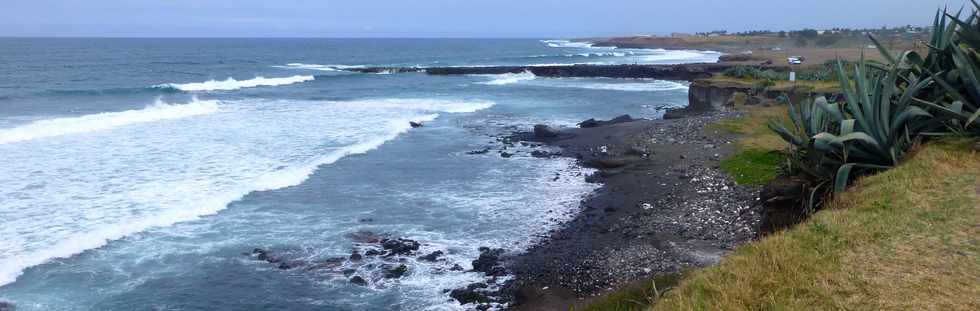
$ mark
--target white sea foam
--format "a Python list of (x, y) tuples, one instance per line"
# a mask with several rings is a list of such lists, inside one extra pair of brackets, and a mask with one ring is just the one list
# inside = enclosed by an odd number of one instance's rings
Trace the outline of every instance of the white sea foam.
[(215, 111), (196, 118), (181, 118), (168, 122), (133, 123), (124, 130), (107, 129), (90, 132), (85, 139), (41, 139), (30, 145), (0, 144), (5, 160), (0, 163), (0, 215), (4, 220), (0, 235), (0, 286), (15, 281), (26, 268), (102, 246), (110, 241), (152, 228), (193, 220), (216, 213), (251, 192), (283, 188), (302, 183), (318, 168), (350, 155), (369, 152), (410, 129), (408, 121), (432, 121), (441, 113), (471, 112), (492, 106), (493, 102), (419, 99), (377, 99), (345, 102), (308, 101), (223, 101)]
[(0, 145), (44, 138), (106, 130), (134, 124), (184, 118), (214, 113), (219, 111), (219, 102), (215, 100), (199, 100), (195, 98), (192, 102), (185, 104), (171, 104), (165, 103), (158, 99), (155, 103), (143, 109), (117, 112), (108, 112), (75, 117), (48, 119), (9, 129), (0, 129)]
[(590, 78), (552, 78), (538, 79), (533, 73), (525, 72), (526, 73), (514, 74), (486, 75), (473, 75), (492, 77), (494, 80), (483, 82), (478, 82), (478, 84), (499, 86), (519, 84), (541, 87), (566, 88), (575, 88), (597, 90), (627, 91), (630, 92), (649, 92), (683, 90), (687, 90), (688, 86), (682, 83), (670, 81), (646, 79), (626, 80), (621, 81), (612, 79)]
[(541, 42), (551, 47), (560, 48), (592, 48), (593, 44), (589, 42), (577, 42), (566, 40), (542, 40)]
[(214, 80), (210, 80), (205, 82), (180, 84), (176, 83), (171, 83), (156, 85), (155, 88), (167, 88), (190, 92), (197, 91), (222, 91), (265, 86), (278, 86), (306, 82), (315, 80), (315, 76), (311, 76), (295, 75), (297, 76), (274, 78), (256, 77), (252, 79), (244, 80), (240, 81), (230, 77), (224, 81)]
[(484, 82), (480, 82), (477, 84), (490, 85), (505, 85), (517, 83), (524, 81), (534, 80), (536, 77), (534, 74), (528, 71), (521, 73), (512, 73), (493, 75), (474, 75), (477, 76), (484, 76), (493, 78), (493, 80)]
[(294, 63), (290, 63), (283, 66), (274, 66), (272, 67), (287, 69), (315, 70), (322, 71), (343, 71), (351, 69), (364, 68), (366, 66), (358, 65), (326, 65), (316, 64)]
[(688, 86), (684, 84), (671, 81), (655, 80), (651, 82), (619, 82), (615, 83), (605, 82), (586, 82), (554, 83), (548, 86), (554, 87), (571, 88), (577, 88), (597, 90), (610, 90), (617, 91), (640, 92), (653, 92), (664, 91), (687, 90)]

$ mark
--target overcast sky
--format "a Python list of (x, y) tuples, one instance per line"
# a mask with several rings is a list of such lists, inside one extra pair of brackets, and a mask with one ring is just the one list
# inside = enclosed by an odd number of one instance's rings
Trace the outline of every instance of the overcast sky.
[(729, 30), (824, 28), (841, 27), (871, 27), (930, 24), (935, 10), (945, 5), (958, 9), (970, 0), (588, 0), (222, 0), (0, 0), (0, 36), (96, 36), (119, 37), (509, 37), (557, 38)]

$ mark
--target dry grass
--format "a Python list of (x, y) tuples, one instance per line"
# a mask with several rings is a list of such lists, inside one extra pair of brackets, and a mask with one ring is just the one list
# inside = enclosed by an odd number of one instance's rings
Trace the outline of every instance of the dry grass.
[[(793, 82), (782, 80), (778, 81), (772, 81), (776, 84), (768, 88), (773, 91), (787, 92), (794, 88), (801, 90), (817, 93), (836, 93), (840, 92), (840, 82), (836, 81), (810, 81), (800, 80)], [(719, 74), (707, 79), (714, 83), (723, 83), (740, 86), (747, 88), (751, 88), (759, 80), (735, 78)]]
[(968, 149), (969, 141), (960, 140), (935, 143), (926, 146), (897, 168), (857, 181), (856, 186), (833, 201), (831, 206), (795, 228), (740, 247), (717, 266), (695, 272), (655, 306), (659, 310), (980, 310), (980, 155)]
[(728, 118), (707, 126), (706, 131), (710, 134), (737, 134), (741, 137), (734, 142), (737, 151), (753, 150), (774, 151), (784, 150), (788, 146), (784, 141), (772, 132), (766, 125), (767, 121), (773, 119), (788, 123), (787, 111), (787, 107), (783, 105), (778, 105), (769, 107), (755, 106), (736, 105), (736, 109), (743, 112), (742, 116), (734, 118)]

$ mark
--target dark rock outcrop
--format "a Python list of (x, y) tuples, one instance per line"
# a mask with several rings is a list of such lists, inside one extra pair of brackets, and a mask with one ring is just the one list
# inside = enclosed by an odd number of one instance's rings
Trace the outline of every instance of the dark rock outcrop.
[(506, 274), (506, 270), (501, 265), (501, 257), (505, 251), (502, 249), (493, 249), (482, 247), (480, 249), (481, 254), (478, 258), (472, 262), (474, 272), (482, 272), (489, 276), (500, 276)]
[(360, 276), (355, 276), (351, 278), (350, 279), (349, 281), (353, 284), (361, 286), (365, 286), (369, 284), (368, 283), (365, 279)]
[(441, 251), (437, 250), (427, 255), (421, 256), (420, 255), (419, 259), (425, 261), (433, 262), (437, 261), (440, 257), (444, 255), (445, 254)]
[(582, 122), (577, 125), (581, 128), (591, 128), (611, 125), (635, 121), (630, 115), (622, 115), (607, 121), (602, 121), (593, 119), (589, 119)]
[(14, 311), (16, 310), (16, 306), (13, 303), (4, 301), (0, 301), (0, 311)]
[[(460, 304), (483, 303), (487, 303), (491, 301), (489, 297), (485, 294), (478, 288), (473, 287), (473, 285), (480, 284), (482, 283), (475, 283), (477, 284), (472, 284), (466, 288), (462, 288), (456, 289), (450, 292), (450, 297), (456, 299)], [(487, 285), (483, 284), (485, 286)]]
[(420, 244), (416, 241), (408, 239), (399, 238), (397, 239), (385, 239), (381, 240), (382, 248), (388, 251), (388, 255), (408, 255), (416, 251), (420, 248)]
[(397, 278), (401, 277), (408, 272), (408, 267), (402, 263), (398, 265), (385, 265), (382, 267), (383, 271), (382, 273), (384, 278), (390, 279)]
[(539, 124), (534, 126), (533, 132), (535, 137), (539, 139), (551, 139), (556, 138), (560, 136), (560, 131), (556, 129), (543, 124)]
[(423, 123), (419, 122), (411, 121), (409, 123), (412, 128), (418, 128), (423, 127)]

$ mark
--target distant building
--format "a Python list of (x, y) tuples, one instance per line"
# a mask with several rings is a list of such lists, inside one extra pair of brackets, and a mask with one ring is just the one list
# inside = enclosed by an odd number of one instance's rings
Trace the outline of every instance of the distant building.
[(693, 37), (693, 35), (688, 33), (684, 33), (674, 32), (676, 33), (671, 33), (670, 36), (676, 38), (686, 38)]

